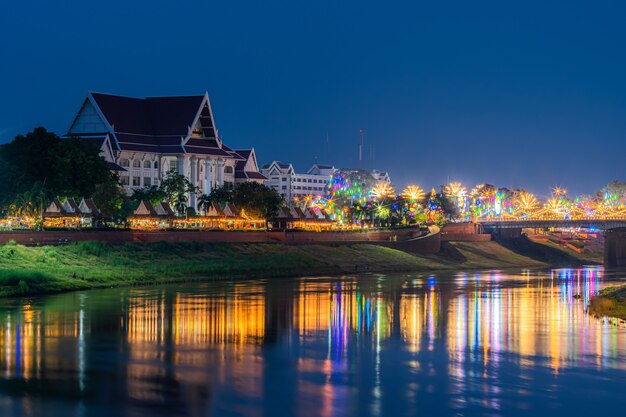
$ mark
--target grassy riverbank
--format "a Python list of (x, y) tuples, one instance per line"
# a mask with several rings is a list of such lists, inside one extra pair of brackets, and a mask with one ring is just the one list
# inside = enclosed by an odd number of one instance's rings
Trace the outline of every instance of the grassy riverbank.
[[(103, 242), (80, 242), (62, 246), (27, 247), (15, 244), (0, 245), (0, 296), (26, 295), (115, 286), (232, 278), (262, 278), (313, 275), (324, 275), (360, 272), (415, 271), (528, 267), (543, 267), (552, 266), (550, 259), (539, 256), (541, 248), (509, 248), (495, 242), (459, 243), (444, 243), (440, 254), (416, 256), (392, 249), (364, 244), (345, 246), (257, 244), (209, 244), (197, 242), (111, 245)], [(568, 266), (575, 266), (586, 262), (567, 255)]]
[(591, 298), (589, 307), (589, 311), (593, 314), (601, 317), (606, 316), (618, 318), (626, 321), (626, 286), (621, 286), (619, 287), (610, 287), (602, 290), (598, 296)]

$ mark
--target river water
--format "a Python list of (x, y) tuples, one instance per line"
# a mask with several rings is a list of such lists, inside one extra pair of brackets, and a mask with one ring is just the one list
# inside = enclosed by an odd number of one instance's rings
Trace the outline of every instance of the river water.
[(584, 310), (590, 297), (605, 286), (625, 281), (626, 274), (590, 268), (543, 271), (488, 271), (461, 273), (364, 275), (357, 276), (236, 281), (80, 292), (31, 299), (0, 301), (0, 416), (98, 417), (103, 416), (399, 416), (408, 415), (527, 416), (584, 415), (608, 413), (622, 416), (626, 409), (626, 328), (609, 320), (590, 317)]

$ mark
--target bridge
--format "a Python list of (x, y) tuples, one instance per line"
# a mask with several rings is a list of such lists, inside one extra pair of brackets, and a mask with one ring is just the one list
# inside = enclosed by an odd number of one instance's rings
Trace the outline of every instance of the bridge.
[(529, 218), (509, 217), (476, 219), (476, 223), (480, 224), (487, 232), (505, 239), (521, 237), (522, 229), (571, 228), (585, 228), (603, 230), (605, 234), (604, 263), (606, 267), (626, 267), (626, 216), (591, 216), (576, 218)]
[(592, 217), (565, 219), (563, 218), (518, 218), (513, 217), (509, 218), (497, 218), (477, 219), (476, 222), (482, 225), (486, 228), (544, 228), (591, 228), (599, 230), (607, 230), (626, 227), (626, 217), (622, 218), (612, 218)]

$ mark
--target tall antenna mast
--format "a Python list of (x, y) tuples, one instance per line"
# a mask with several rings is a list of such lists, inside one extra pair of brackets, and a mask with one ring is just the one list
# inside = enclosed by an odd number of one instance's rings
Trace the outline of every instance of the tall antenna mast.
[(362, 157), (363, 139), (363, 129), (359, 129), (360, 138), (359, 145), (359, 168), (362, 168)]

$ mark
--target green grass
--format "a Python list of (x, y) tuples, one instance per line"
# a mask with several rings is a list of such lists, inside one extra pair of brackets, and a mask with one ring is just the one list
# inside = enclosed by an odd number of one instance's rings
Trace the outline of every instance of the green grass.
[(556, 244), (550, 241), (542, 242), (526, 238), (507, 240), (497, 242), (506, 248), (516, 253), (521, 254), (537, 261), (557, 267), (572, 267), (593, 264), (601, 264), (603, 260), (603, 255), (598, 253), (579, 253), (566, 247)]
[(606, 316), (618, 318), (626, 321), (626, 286), (621, 286), (619, 287), (610, 287), (602, 290), (598, 296), (591, 298), (589, 308), (590, 313), (600, 317)]
[(92, 241), (56, 246), (28, 247), (11, 243), (0, 247), (0, 296), (15, 296), (117, 286), (129, 286), (188, 281), (233, 278), (261, 278), (370, 272), (529, 267), (548, 267), (549, 263), (522, 255), (495, 242), (461, 243), (443, 243), (441, 253), (437, 255), (414, 255), (389, 248), (366, 244), (344, 245), (290, 245), (253, 243), (247, 244), (184, 242), (175, 243), (163, 242), (149, 244), (131, 243), (116, 245)]

